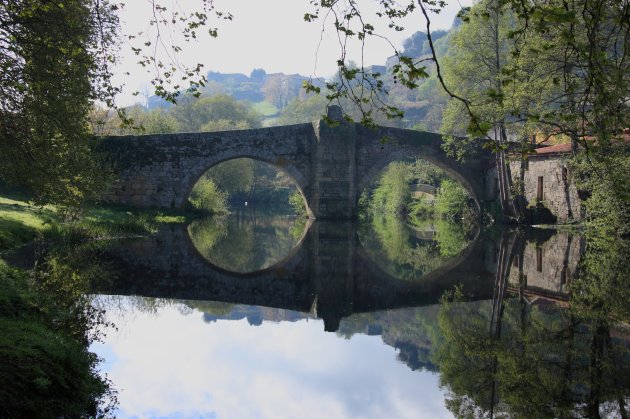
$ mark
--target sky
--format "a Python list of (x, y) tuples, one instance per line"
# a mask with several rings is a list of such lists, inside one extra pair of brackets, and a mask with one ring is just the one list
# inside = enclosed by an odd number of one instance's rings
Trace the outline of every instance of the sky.
[[(321, 21), (309, 23), (303, 20), (304, 14), (312, 10), (308, 0), (215, 0), (216, 9), (230, 12), (234, 17), (232, 21), (219, 22), (212, 20), (209, 25), (218, 27), (218, 38), (203, 37), (195, 42), (184, 44), (177, 39), (176, 30), (172, 34), (162, 31), (163, 39), (173, 36), (177, 44), (183, 47), (179, 60), (189, 66), (202, 62), (206, 71), (250, 74), (253, 69), (262, 68), (269, 73), (301, 74), (305, 76), (328, 77), (334, 74), (340, 51), (336, 34), (329, 23), (324, 28)], [(399, 32), (390, 29), (374, 15), (377, 0), (362, 0), (368, 21), (375, 23), (377, 33), (389, 39), (369, 39), (363, 51), (363, 61), (365, 65), (384, 64), (387, 57), (394, 54), (393, 46), (400, 49), (404, 40), (419, 30), (425, 30), (426, 23), (419, 10), (401, 22), (406, 30)], [(129, 43), (122, 43), (121, 57), (114, 79), (116, 83), (125, 85), (118, 104), (124, 105), (135, 102), (136, 98), (131, 95), (133, 91), (146, 92), (151, 75), (135, 63), (139, 60), (131, 51)], [(122, 34), (133, 34), (143, 31), (145, 37), (153, 31), (148, 25), (152, 9), (150, 0), (127, 0), (120, 14)], [(472, 0), (450, 0), (440, 14), (431, 16), (431, 29), (449, 29), (459, 8), (472, 4)], [(189, 11), (199, 4), (198, 0), (164, 0), (160, 3), (171, 7), (175, 3), (180, 7), (190, 7)], [(348, 58), (361, 63), (361, 47), (354, 45)]]

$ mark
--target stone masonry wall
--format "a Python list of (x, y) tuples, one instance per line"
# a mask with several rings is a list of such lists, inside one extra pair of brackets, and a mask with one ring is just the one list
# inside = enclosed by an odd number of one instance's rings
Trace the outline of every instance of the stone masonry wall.
[[(529, 205), (542, 204), (558, 217), (558, 221), (564, 222), (574, 219), (582, 219), (581, 201), (575, 186), (571, 181), (571, 176), (564, 156), (552, 156), (546, 157), (530, 156), (524, 175), (524, 182), (525, 198)], [(513, 178), (517, 177), (520, 171), (520, 162), (510, 162)], [(542, 199), (538, 199), (539, 178), (542, 182)]]
[[(561, 155), (551, 156), (530, 156), (526, 165), (523, 178), (526, 205), (531, 207), (541, 205), (549, 209), (552, 214), (556, 216), (559, 222), (583, 219), (584, 213), (577, 190), (571, 179), (571, 174), (566, 162), (566, 157)], [(486, 171), (484, 185), (484, 200), (499, 200), (498, 183), (498, 177), (496, 168), (492, 168)], [(520, 161), (511, 161), (510, 166), (512, 179), (518, 181), (520, 177)], [(542, 178), (542, 197), (539, 197), (539, 178)]]
[(318, 218), (352, 219), (356, 216), (357, 200), (354, 194), (356, 177), (356, 134), (355, 125), (345, 122), (340, 122), (338, 126), (332, 127), (321, 121), (317, 121), (316, 126), (318, 140), (316, 149), (314, 177), (313, 211)]

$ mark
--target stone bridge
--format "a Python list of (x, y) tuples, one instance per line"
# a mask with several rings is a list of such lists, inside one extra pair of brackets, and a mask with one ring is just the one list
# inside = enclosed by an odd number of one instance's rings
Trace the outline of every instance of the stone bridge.
[(437, 304), (442, 294), (456, 285), (462, 285), (465, 296), (468, 300), (492, 299), (495, 276), (487, 267), (485, 257), (489, 253), (483, 240), (477, 240), (458, 256), (439, 268), (415, 280), (401, 280), (386, 273), (372, 260), (357, 242), (356, 224), (351, 222), (314, 221), (297, 247), (285, 259), (266, 269), (245, 274), (226, 271), (213, 265), (201, 256), (192, 243), (186, 227), (182, 225), (166, 226), (155, 236), (118, 243), (103, 255), (106, 261), (119, 272), (112, 281), (99, 283), (94, 291), (98, 293), (196, 300), (206, 300), (280, 308), (313, 313), (324, 320), (326, 330), (335, 331), (341, 319), (353, 313)]
[(490, 154), (462, 164), (447, 156), (441, 148), (442, 138), (439, 134), (384, 127), (372, 129), (342, 121), (340, 107), (330, 106), (328, 115), (340, 123), (332, 126), (320, 120), (313, 123), (237, 131), (108, 137), (100, 138), (96, 148), (112, 163), (119, 177), (104, 197), (105, 202), (141, 207), (184, 208), (192, 188), (200, 177), (212, 166), (231, 159), (245, 157), (267, 162), (285, 171), (294, 181), (304, 198), (310, 215), (319, 219), (351, 219), (356, 216), (358, 196), (372, 182), (386, 165), (393, 161), (413, 157), (420, 157), (442, 168), (466, 187), (478, 205), (484, 194), (483, 171), (489, 164)]

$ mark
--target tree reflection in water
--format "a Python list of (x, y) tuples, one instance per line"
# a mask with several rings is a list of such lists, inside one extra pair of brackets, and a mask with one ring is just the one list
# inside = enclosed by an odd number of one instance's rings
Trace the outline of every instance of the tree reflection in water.
[[(628, 272), (626, 247), (608, 247), (606, 253), (606, 277), (602, 278), (601, 269), (594, 269), (593, 257), (602, 263), (604, 255), (598, 252), (586, 256), (579, 265), (570, 285), (565, 284), (569, 274), (566, 270), (571, 264), (571, 244), (580, 243), (580, 238), (566, 233), (565, 247), (559, 249), (560, 260), (540, 259), (549, 236), (557, 239), (559, 235), (548, 234), (547, 239), (533, 238), (524, 241), (521, 232), (510, 232), (501, 236), (495, 296), (492, 302), (461, 303), (458, 289), (446, 295), (439, 311), (440, 344), (433, 359), (440, 371), (442, 385), (448, 389), (447, 406), (456, 417), (508, 416), (513, 417), (572, 417), (576, 415), (588, 417), (628, 417), (627, 405), (630, 394), (630, 335), (618, 321), (627, 319), (627, 304)], [(545, 290), (539, 280), (532, 287), (527, 284), (528, 274), (542, 274), (545, 263), (561, 267), (548, 272), (549, 288)], [(557, 275), (565, 282), (558, 290)]]
[(259, 271), (274, 265), (284, 259), (296, 246), (303, 235), (307, 224), (307, 219), (299, 217), (282, 215), (267, 211), (261, 211), (251, 208), (241, 209), (228, 216), (220, 217), (210, 217), (193, 221), (187, 229), (192, 242), (199, 253), (209, 262), (213, 265), (231, 272), (244, 273)]
[(110, 273), (95, 257), (99, 249), (98, 244), (88, 244), (49, 249), (32, 271), (27, 271), (9, 267), (0, 259), (0, 417), (104, 417), (109, 415), (116, 406), (116, 395), (108, 380), (102, 377), (97, 370), (100, 359), (88, 349), (90, 344), (101, 337), (99, 333), (106, 324), (103, 312), (92, 306), (90, 297), (87, 293), (93, 283), (108, 281)]
[(384, 271), (397, 278), (409, 280), (418, 278), (442, 266), (451, 258), (458, 255), (471, 242), (473, 234), (472, 226), (469, 228), (442, 220), (432, 220), (416, 221), (412, 224), (408, 224), (405, 219), (394, 216), (374, 216), (358, 226), (359, 241), (369, 255)]

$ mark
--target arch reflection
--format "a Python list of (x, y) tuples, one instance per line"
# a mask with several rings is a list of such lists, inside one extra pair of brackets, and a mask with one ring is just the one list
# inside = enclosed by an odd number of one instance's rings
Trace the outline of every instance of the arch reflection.
[(412, 223), (400, 217), (384, 216), (373, 216), (359, 225), (358, 234), (359, 241), (364, 251), (375, 264), (386, 273), (398, 279), (407, 280), (418, 279), (440, 268), (459, 255), (472, 243), (476, 230), (462, 225), (436, 219), (417, 221)]
[(210, 217), (194, 220), (187, 228), (188, 235), (193, 245), (197, 251), (208, 263), (225, 271), (243, 274), (264, 270), (280, 263), (292, 254), (293, 250), (297, 248), (308, 230), (308, 219), (291, 215), (280, 214), (271, 210), (258, 210), (253, 207), (244, 207), (233, 210), (229, 215), (218, 217)]

